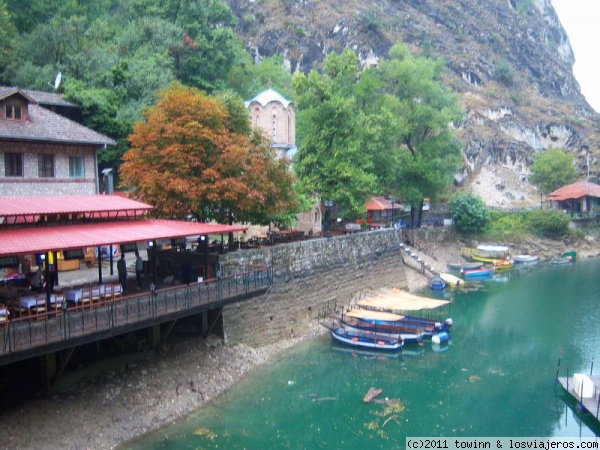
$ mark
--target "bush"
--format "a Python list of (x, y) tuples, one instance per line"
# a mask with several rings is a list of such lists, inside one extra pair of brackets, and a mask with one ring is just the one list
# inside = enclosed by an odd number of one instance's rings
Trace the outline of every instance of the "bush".
[(453, 196), (449, 203), (452, 210), (452, 216), (455, 228), (459, 233), (480, 233), (486, 230), (489, 222), (489, 211), (482, 199), (470, 192), (468, 193), (458, 193)]
[(568, 234), (570, 227), (570, 220), (565, 214), (557, 210), (551, 210), (538, 209), (527, 212), (527, 223), (529, 232), (540, 237), (549, 238), (558, 238)]
[(491, 211), (488, 230), (486, 234), (489, 239), (500, 240), (512, 240), (525, 238), (528, 232), (528, 226), (526, 222), (525, 214), (521, 213), (506, 212), (500, 211)]

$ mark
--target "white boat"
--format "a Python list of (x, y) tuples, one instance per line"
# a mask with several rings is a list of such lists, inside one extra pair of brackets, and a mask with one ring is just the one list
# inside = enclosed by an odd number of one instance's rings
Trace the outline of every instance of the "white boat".
[(512, 258), (516, 264), (517, 263), (532, 262), (539, 260), (537, 255), (531, 255), (526, 254), (522, 255), (517, 255)]
[(453, 287), (465, 285), (465, 281), (463, 279), (451, 274), (447, 273), (441, 273), (439, 276), (446, 282), (449, 287)]

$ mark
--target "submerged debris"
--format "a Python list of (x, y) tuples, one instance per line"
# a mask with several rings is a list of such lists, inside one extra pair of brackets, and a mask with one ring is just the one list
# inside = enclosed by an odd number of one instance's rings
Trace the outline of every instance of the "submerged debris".
[(371, 386), (363, 398), (363, 403), (369, 403), (375, 398), (383, 392), (383, 389), (376, 388), (372, 387)]

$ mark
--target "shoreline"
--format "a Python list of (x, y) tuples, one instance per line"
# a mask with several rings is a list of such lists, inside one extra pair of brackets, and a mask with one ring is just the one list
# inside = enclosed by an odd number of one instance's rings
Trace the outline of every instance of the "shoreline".
[[(78, 373), (66, 376), (56, 392), (28, 399), (2, 412), (0, 419), (0, 449), (118, 449), (147, 433), (182, 420), (188, 415), (203, 408), (246, 376), (254, 369), (269, 362), (297, 343), (320, 336), (327, 331), (315, 322), (299, 336), (256, 348), (242, 344), (228, 347), (218, 337), (210, 336), (205, 340), (197, 335), (178, 334), (166, 342), (158, 352), (149, 354), (136, 354), (110, 361), (102, 361)], [(455, 260), (460, 250), (457, 243), (446, 243), (428, 254), (419, 255), (429, 264), (438, 269)], [(418, 272), (416, 264), (406, 269), (407, 288), (411, 293), (427, 286), (428, 277)], [(585, 258), (599, 255), (593, 244), (590, 248), (578, 250), (578, 257)]]

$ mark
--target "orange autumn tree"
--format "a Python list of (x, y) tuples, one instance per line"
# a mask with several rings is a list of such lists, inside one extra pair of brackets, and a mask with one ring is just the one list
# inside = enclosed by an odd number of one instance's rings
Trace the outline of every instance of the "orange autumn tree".
[(131, 147), (124, 155), (120, 169), (121, 185), (132, 192), (133, 197), (153, 205), (157, 216), (180, 219), (192, 218), (199, 221), (217, 220), (222, 223), (243, 223), (268, 224), (273, 215), (293, 211), (297, 206), (293, 185), (294, 180), (287, 160), (276, 158), (275, 152), (264, 138), (250, 130), (249, 120), (241, 102), (235, 107), (231, 101), (227, 102), (229, 109), (218, 99), (204, 94), (198, 90), (176, 83), (160, 93), (157, 103), (143, 112), (145, 120), (136, 124), (129, 139)]

